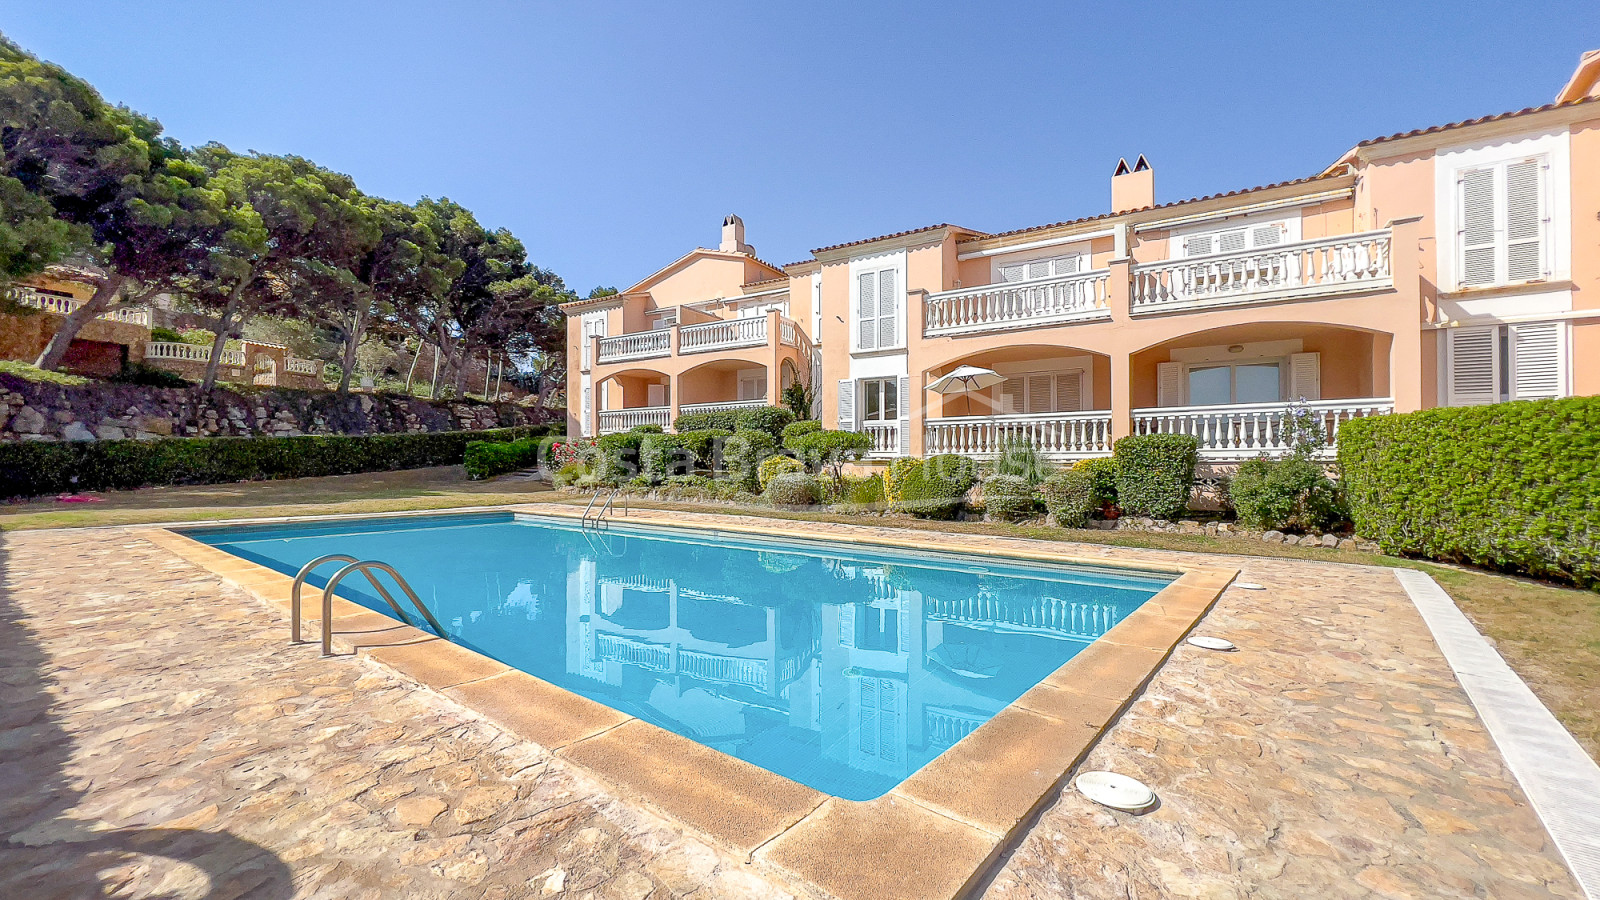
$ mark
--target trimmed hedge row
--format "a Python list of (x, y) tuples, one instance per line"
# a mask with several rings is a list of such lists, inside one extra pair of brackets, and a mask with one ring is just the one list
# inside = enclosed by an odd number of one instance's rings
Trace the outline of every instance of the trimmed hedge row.
[(1174, 434), (1153, 434), (1124, 437), (1114, 444), (1113, 452), (1116, 468), (1116, 497), (1124, 514), (1170, 520), (1178, 519), (1187, 506), (1198, 460), (1198, 442), (1193, 436)]
[(154, 485), (205, 484), (349, 474), (462, 464), (469, 443), (481, 441), (508, 441), (541, 436), (551, 431), (551, 426), (526, 426), (484, 431), (370, 435), (327, 435), (284, 437), (225, 437), (83, 442), (33, 442), (0, 444), (0, 498), (28, 497), (64, 491), (130, 489)]
[(766, 431), (776, 439), (782, 438), (784, 428), (796, 420), (793, 412), (784, 407), (767, 406), (750, 408), (719, 410), (705, 412), (683, 413), (673, 421), (674, 431), (680, 432), (708, 430), (712, 429), (729, 431), (750, 430)]
[(1567, 579), (1589, 587), (1600, 585), (1600, 397), (1577, 397), (1425, 411), (1352, 420), (1339, 429), (1338, 456), (1357, 532), (1378, 542), (1386, 552), (1461, 561), (1504, 570)]

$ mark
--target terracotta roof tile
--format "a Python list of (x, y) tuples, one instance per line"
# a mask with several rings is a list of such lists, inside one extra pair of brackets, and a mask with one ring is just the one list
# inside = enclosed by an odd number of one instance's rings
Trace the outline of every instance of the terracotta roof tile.
[(1357, 149), (1417, 136), (1439, 133), (1503, 120), (1519, 116), (1543, 112), (1559, 108), (1568, 107), (1599, 101), (1600, 97), (1585, 97), (1563, 102), (1559, 102), (1439, 125), (1393, 134), (1364, 141), (1357, 145)]
[(931, 225), (883, 235), (817, 248), (812, 251), (814, 254), (854, 246), (946, 228), (950, 228), (982, 236), (984, 233), (946, 223)]

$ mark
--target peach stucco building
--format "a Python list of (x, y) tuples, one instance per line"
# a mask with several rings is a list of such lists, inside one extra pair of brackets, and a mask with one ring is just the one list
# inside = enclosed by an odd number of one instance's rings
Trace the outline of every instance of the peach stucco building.
[[(1107, 214), (993, 234), (942, 224), (816, 249), (810, 259), (777, 267), (756, 257), (737, 216), (725, 220), (718, 249), (696, 249), (618, 295), (568, 303), (570, 433), (590, 435), (673, 421), (682, 411), (780, 402), (781, 389), (798, 379), (814, 387), (817, 415), (827, 426), (870, 432), (879, 456), (993, 452), (1007, 435), (1025, 435), (1053, 457), (1105, 455), (1116, 438), (1133, 433), (1182, 432), (1198, 436), (1204, 457), (1219, 462), (1282, 449), (1281, 412), (1299, 401), (1322, 417), (1331, 435), (1349, 417), (1513, 399), (1600, 393), (1600, 52), (1593, 52), (1549, 105), (1369, 140), (1352, 148), (1322, 172), (1294, 181), (1175, 202), (1156, 203), (1154, 172), (1143, 157), (1117, 165)], [(925, 387), (960, 364), (992, 369), (1006, 381), (979, 393), (940, 395)]]

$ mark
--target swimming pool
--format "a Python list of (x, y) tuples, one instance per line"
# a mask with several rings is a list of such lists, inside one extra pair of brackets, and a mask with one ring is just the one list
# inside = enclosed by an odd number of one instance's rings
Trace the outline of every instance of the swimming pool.
[[(613, 526), (599, 536), (562, 519), (498, 513), (197, 529), (188, 536), (290, 576), (319, 555), (342, 553), (391, 563), (404, 575), (456, 643), (600, 703), (825, 793), (857, 801), (880, 797), (1003, 709), (1173, 581), (1173, 574), (1037, 564), (932, 552), (899, 553), (860, 545), (795, 539), (771, 540), (685, 528)], [(381, 599), (346, 579), (339, 593), (368, 608), (393, 615)], [(337, 567), (329, 564), (309, 581), (320, 587)]]

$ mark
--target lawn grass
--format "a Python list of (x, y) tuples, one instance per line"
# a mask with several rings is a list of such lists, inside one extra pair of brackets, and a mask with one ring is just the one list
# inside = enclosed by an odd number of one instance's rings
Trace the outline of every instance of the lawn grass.
[[(1472, 569), (1363, 553), (1265, 543), (1249, 539), (1139, 532), (1116, 532), (974, 522), (951, 522), (776, 510), (757, 506), (633, 501), (636, 508), (758, 515), (781, 519), (899, 527), (908, 529), (1080, 542), (1124, 547), (1414, 568), (1433, 576), (1592, 756), (1600, 755), (1600, 594)], [(392, 472), (222, 485), (164, 487), (102, 494), (104, 502), (76, 506), (50, 500), (0, 506), (0, 530), (200, 521), (239, 518), (368, 513), (568, 501), (574, 496), (551, 492), (538, 482), (508, 477), (482, 482), (468, 481), (460, 466)]]

